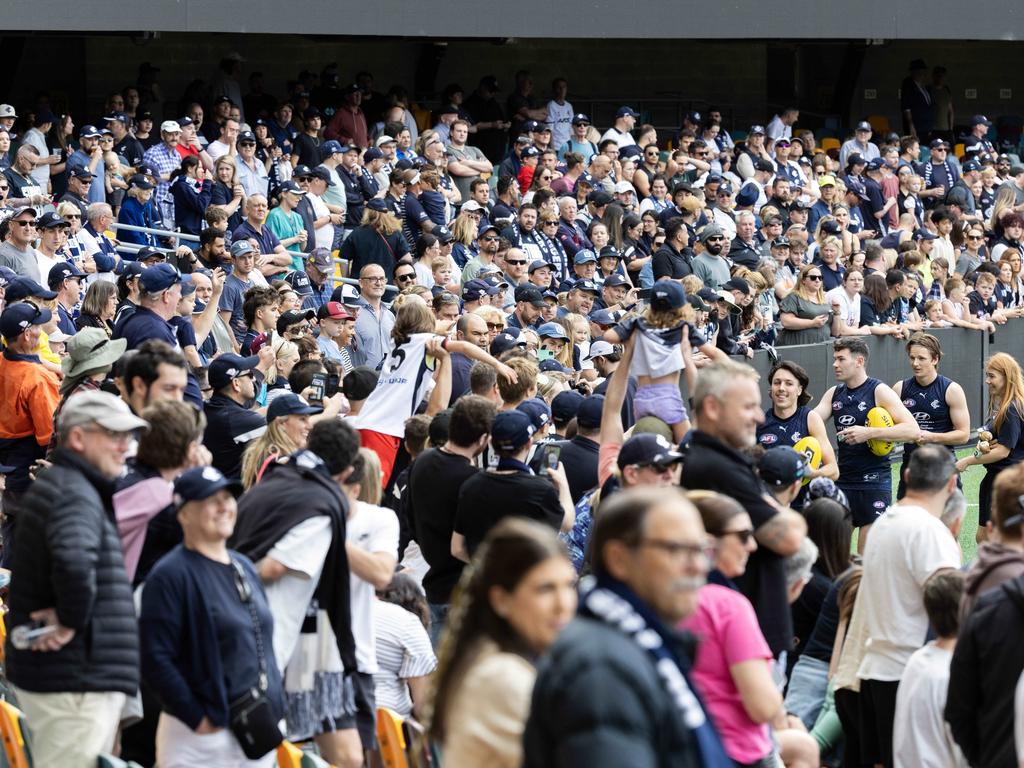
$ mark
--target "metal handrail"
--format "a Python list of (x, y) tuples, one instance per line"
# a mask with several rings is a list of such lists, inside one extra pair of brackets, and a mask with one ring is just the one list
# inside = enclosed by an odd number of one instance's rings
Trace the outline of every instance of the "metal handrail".
[(123, 230), (155, 235), (166, 237), (172, 237), (197, 242), (201, 241), (199, 236), (186, 233), (154, 228), (141, 227), (133, 225), (124, 224), (117, 222), (111, 222), (110, 227), (116, 230)]

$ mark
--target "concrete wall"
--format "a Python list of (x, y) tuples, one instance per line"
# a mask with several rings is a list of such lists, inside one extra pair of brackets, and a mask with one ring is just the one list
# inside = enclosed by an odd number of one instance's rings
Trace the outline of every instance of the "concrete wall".
[[(92, 31), (98, 28), (117, 31), (148, 30), (199, 32), (256, 32), (260, 33), (431, 36), (455, 38), (492, 37), (565, 37), (567, 29), (579, 37), (605, 37), (611, 34), (638, 39), (677, 39), (693, 35), (689, 23), (698, 5), (683, 6), (673, 0), (645, 0), (629, 5), (602, 0), (521, 0), (513, 6), (469, 0), (412, 3), (407, 0), (380, 0), (370, 3), (294, 0), (286, 5), (238, 0), (146, 0), (129, 4), (118, 0), (92, 0), (75, 3), (64, 0), (8, 0), (0, 6), (0, 29), (40, 28), (42, 20), (58, 19), (62, 30)], [(1011, 0), (977, 0), (967, 14), (960, 0), (863, 0), (855, 4), (806, 0), (732, 0), (727, 3), (706, 3), (699, 5), (700, 37), (712, 39), (817, 39), (823, 37), (909, 39), (1020, 39), (1022, 7)]]

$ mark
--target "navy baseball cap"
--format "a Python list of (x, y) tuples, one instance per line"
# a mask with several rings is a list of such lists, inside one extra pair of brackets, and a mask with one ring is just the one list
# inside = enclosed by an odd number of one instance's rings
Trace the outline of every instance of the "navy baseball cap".
[(71, 178), (81, 179), (86, 180), (94, 178), (94, 174), (86, 167), (82, 166), (76, 166), (71, 168), (68, 172)]
[(312, 169), (308, 175), (326, 182), (328, 186), (337, 186), (331, 179), (329, 171), (325, 168), (321, 166), (317, 166), (316, 168)]
[(114, 112), (104, 117), (105, 122), (119, 122), (126, 126), (130, 125), (131, 119), (125, 112)]
[(981, 171), (981, 164), (975, 159), (973, 158), (964, 162), (964, 163), (962, 168), (964, 172)]
[[(616, 324), (621, 318), (621, 314), (615, 312), (606, 308), (592, 311), (589, 316), (590, 321), (598, 325), (611, 327)], [(594, 342), (596, 345), (598, 342)]]
[(523, 158), (536, 157), (540, 156), (540, 151), (536, 147), (528, 146), (522, 151), (521, 155)]
[(85, 274), (81, 272), (73, 262), (64, 262), (55, 265), (48, 273), (47, 282), (50, 287), (62, 283), (64, 279), (75, 278), (83, 278)]
[(880, 158), (874, 158), (867, 163), (866, 170), (869, 171), (876, 171), (882, 169), (885, 165), (884, 161)]
[(173, 489), (173, 499), (175, 506), (180, 507), (189, 502), (205, 500), (223, 489), (237, 490), (241, 487), (239, 482), (225, 477), (217, 468), (210, 466), (195, 467), (184, 472), (175, 479)]
[(536, 431), (540, 431), (551, 422), (551, 410), (545, 401), (539, 397), (535, 397), (524, 401), (517, 406), (516, 410), (524, 413), (529, 416)]
[(856, 126), (856, 131), (869, 131), (867, 132), (874, 131), (870, 123), (866, 121), (860, 121)]
[(79, 136), (81, 138), (97, 138), (102, 135), (95, 126), (87, 124), (80, 129)]
[(65, 227), (69, 227), (71, 225), (55, 212), (51, 211), (43, 214), (36, 220), (36, 228), (40, 230), (45, 229), (49, 229)]
[(23, 276), (19, 276), (13, 280), (7, 285), (5, 297), (8, 304), (31, 297), (35, 297), (49, 300), (57, 297), (57, 292), (49, 290), (30, 278)]
[(388, 212), (388, 207), (384, 200), (379, 198), (374, 198), (366, 203), (366, 209), (381, 213)]
[(528, 273), (533, 274), (536, 270), (544, 268), (552, 268), (552, 264), (542, 259), (537, 259), (529, 263), (528, 269)]
[(0, 266), (0, 287), (5, 287), (18, 277), (17, 273), (5, 266)]
[(573, 264), (596, 263), (597, 259), (593, 251), (586, 249), (584, 249), (577, 252), (573, 258)]
[(931, 241), (937, 239), (937, 235), (924, 228), (921, 228), (916, 231), (912, 237), (916, 240), (926, 240)]
[(551, 358), (540, 362), (538, 367), (541, 372), (557, 372), (569, 375), (573, 373), (573, 370), (562, 365), (557, 359)]
[(371, 147), (365, 151), (363, 157), (364, 163), (368, 163), (378, 159), (382, 159), (384, 156), (383, 152), (378, 147)]
[(632, 436), (622, 445), (617, 461), (620, 470), (628, 466), (653, 466), (662, 468), (681, 461), (683, 457), (665, 437), (659, 434), (645, 433)]
[(332, 154), (341, 153), (344, 151), (343, 147), (340, 142), (334, 140), (330, 140), (321, 145), (321, 157), (328, 157)]
[(592, 395), (585, 398), (577, 413), (577, 422), (580, 427), (591, 429), (599, 427), (601, 423), (601, 418), (605, 397), (602, 395)]
[(614, 258), (618, 260), (622, 260), (622, 255), (614, 245), (610, 244), (603, 246), (598, 254), (598, 258)]
[(770, 449), (762, 456), (758, 464), (758, 471), (763, 481), (768, 485), (779, 488), (791, 485), (805, 476), (807, 472), (807, 464), (803, 455), (786, 446), (779, 446)]
[(591, 120), (588, 116), (582, 113), (578, 113), (573, 116), (571, 122), (573, 125), (586, 124), (590, 124)]
[(208, 380), (211, 388), (216, 391), (224, 388), (233, 380), (249, 373), (255, 369), (260, 361), (258, 356), (243, 357), (230, 353), (226, 353), (213, 360), (208, 369)]
[(574, 390), (569, 390), (558, 393), (553, 400), (551, 405), (552, 419), (556, 425), (565, 425), (576, 416), (585, 398), (578, 392)]
[(309, 277), (305, 270), (294, 270), (289, 272), (284, 279), (300, 297), (312, 296), (313, 291)]
[(600, 294), (600, 290), (594, 281), (587, 279), (582, 279), (577, 281), (573, 284), (572, 289), (591, 293), (595, 295), (595, 296)]
[(613, 273), (613, 274), (605, 278), (603, 285), (605, 287), (617, 287), (630, 285), (629, 281), (627, 280), (621, 275), (617, 273)]
[(682, 308), (686, 302), (685, 291), (680, 283), (673, 280), (662, 280), (655, 283), (651, 289), (650, 302), (653, 309), (664, 311)]
[(970, 124), (972, 127), (976, 125), (981, 125), (992, 126), (993, 124), (988, 118), (983, 115), (975, 115), (971, 117)]
[(536, 132), (540, 124), (535, 120), (531, 120), (524, 121), (522, 128), (523, 131), (528, 132)]
[(166, 254), (162, 251), (154, 247), (148, 246), (143, 246), (135, 255), (136, 261), (143, 263), (150, 259), (157, 258), (164, 260), (166, 259)]
[(507, 452), (513, 452), (527, 444), (536, 431), (530, 415), (518, 410), (499, 412), (493, 421), (491, 429), (491, 443), (498, 451)]
[(282, 183), (279, 188), (281, 192), (285, 192), (300, 195), (305, 195), (307, 194), (306, 190), (301, 189), (296, 182), (292, 180), (289, 180)]
[(640, 118), (640, 113), (636, 112), (630, 107), (626, 106), (622, 106), (616, 113), (616, 119), (628, 116), (635, 118)]
[(191, 275), (183, 275), (173, 264), (161, 263), (147, 267), (140, 276), (140, 286), (143, 291), (150, 294), (158, 293), (168, 289), (177, 283), (186, 283), (191, 282)]
[(141, 174), (135, 174), (129, 180), (129, 185), (144, 190), (150, 190), (154, 188), (153, 184), (149, 182), (146, 176)]
[(463, 286), (462, 297), (465, 302), (479, 301), (485, 295), (489, 295), (492, 288), (489, 284), (482, 280), (474, 279), (469, 281)]
[(267, 420), (268, 424), (278, 418), (294, 415), (315, 415), (323, 412), (323, 408), (309, 405), (298, 395), (293, 393), (288, 393), (279, 396), (272, 401), (267, 410)]
[(50, 310), (45, 308), (38, 308), (34, 305), (29, 303), (16, 303), (8, 306), (0, 316), (0, 335), (10, 342), (32, 325), (42, 325), (50, 321), (52, 314)]
[(511, 331), (516, 330), (510, 328), (497, 334), (490, 344), (490, 353), (494, 356), (498, 356), (509, 350), (519, 347), (526, 347), (526, 341)]

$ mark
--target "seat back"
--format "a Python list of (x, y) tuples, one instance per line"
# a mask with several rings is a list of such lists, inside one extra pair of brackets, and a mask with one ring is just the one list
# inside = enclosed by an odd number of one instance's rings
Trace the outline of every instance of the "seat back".
[(887, 134), (890, 130), (890, 122), (888, 117), (884, 115), (870, 115), (867, 119), (875, 134)]
[(385, 768), (410, 768), (406, 755), (406, 743), (403, 731), (403, 718), (397, 713), (387, 708), (377, 708), (377, 735), (380, 748), (380, 754)]
[(840, 142), (837, 138), (831, 137), (823, 137), (821, 140), (821, 150), (826, 153), (831, 149), (839, 150), (841, 146)]
[(0, 701), (0, 736), (3, 746), (3, 755), (6, 765), (10, 768), (32, 768), (33, 764), (31, 754), (29, 733), (23, 713), (7, 701)]
[(954, 152), (955, 156), (959, 159), (963, 157), (965, 153), (965, 143), (958, 143), (954, 145)]
[(302, 768), (303, 751), (289, 741), (283, 741), (277, 748), (276, 755), (278, 768)]

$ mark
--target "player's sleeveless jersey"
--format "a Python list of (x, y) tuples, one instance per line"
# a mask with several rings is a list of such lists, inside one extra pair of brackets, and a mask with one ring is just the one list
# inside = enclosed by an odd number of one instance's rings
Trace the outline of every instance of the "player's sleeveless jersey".
[(759, 444), (767, 450), (779, 446), (793, 447), (799, 440), (810, 435), (808, 423), (808, 415), (811, 409), (806, 406), (800, 406), (789, 419), (781, 419), (775, 415), (773, 408), (768, 408), (765, 412), (765, 420), (757, 429), (757, 437)]
[[(902, 402), (912, 414), (922, 430), (939, 433), (953, 431), (953, 426), (949, 407), (946, 401), (946, 392), (953, 380), (939, 374), (932, 383), (923, 387), (912, 377), (905, 379), (902, 384), (901, 391)], [(903, 459), (904, 465), (917, 446), (913, 442), (903, 444)], [(948, 446), (950, 451), (954, 450), (952, 446)]]
[[(887, 456), (880, 457), (873, 454), (865, 442), (854, 445), (839, 440), (837, 447), (837, 458), (840, 475), (838, 484), (843, 487), (874, 487), (891, 485), (891, 478), (889, 460)], [(851, 389), (843, 384), (836, 385), (832, 400), (832, 416), (835, 429), (839, 431), (851, 426), (865, 426), (868, 411), (876, 406), (875, 391), (882, 381), (869, 377), (862, 385)]]
[(404, 422), (412, 416), (429, 391), (435, 359), (426, 355), (426, 342), (436, 335), (431, 333), (418, 333), (411, 335), (408, 341), (393, 348), (384, 360), (377, 385), (364, 404), (362, 410), (354, 420), (354, 427), (397, 437), (404, 437)]

